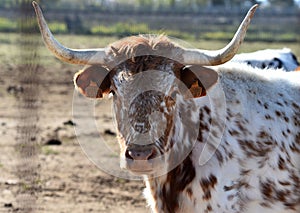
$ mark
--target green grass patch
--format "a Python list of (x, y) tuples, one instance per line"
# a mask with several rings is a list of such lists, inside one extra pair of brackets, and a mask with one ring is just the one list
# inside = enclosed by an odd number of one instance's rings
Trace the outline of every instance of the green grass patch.
[(123, 37), (131, 35), (138, 34), (142, 33), (143, 34), (151, 32), (147, 24), (133, 24), (135, 25), (128, 23), (117, 23), (115, 24), (110, 26), (106, 26), (102, 25), (96, 26), (91, 28), (91, 33), (94, 35), (99, 35), (110, 36), (115, 35), (119, 37)]
[[(37, 24), (35, 20), (36, 19), (30, 19), (26, 21), (22, 20), (17, 20), (17, 21), (4, 18), (0, 17), (0, 32), (18, 32), (21, 28), (23, 31), (27, 31), (32, 32), (34, 28), (36, 31), (37, 27)], [(50, 29), (53, 33), (67, 33), (68, 31), (66, 24), (62, 22), (49, 22), (48, 25)]]
[(204, 33), (201, 35), (200, 36), (201, 39), (210, 40), (219, 40), (223, 41), (225, 40), (229, 40), (233, 37), (233, 33), (227, 32), (206, 32), (208, 33)]
[[(268, 42), (300, 42), (300, 38), (299, 38), (298, 34), (290, 32), (288, 33), (282, 33), (282, 34), (270, 32), (257, 32), (249, 31), (246, 36), (247, 40), (255, 42), (255, 41)], [(214, 32), (207, 32), (200, 35), (200, 39), (210, 40), (229, 41), (231, 40), (234, 34), (232, 32), (216, 31)]]
[(191, 36), (187, 33), (183, 33), (179, 31), (165, 29), (167, 30), (156, 30), (150, 29), (148, 25), (143, 23), (122, 23), (120, 22), (113, 25), (107, 26), (103, 25), (99, 25), (91, 28), (90, 32), (93, 35), (111, 36), (124, 37), (132, 35), (147, 34), (165, 34), (170, 36), (179, 38), (184, 39), (190, 39), (194, 36)]
[(50, 29), (53, 33), (57, 33), (64, 34), (68, 32), (68, 31), (67, 27), (65, 23), (57, 22), (50, 22), (48, 25)]
[(1, 18), (0, 16), (0, 31), (5, 32), (16, 32), (18, 28), (17, 22), (12, 21), (12, 20), (5, 18)]

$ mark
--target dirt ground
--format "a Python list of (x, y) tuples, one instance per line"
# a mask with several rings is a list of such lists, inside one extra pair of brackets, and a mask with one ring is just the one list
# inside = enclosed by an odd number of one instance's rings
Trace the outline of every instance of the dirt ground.
[[(0, 212), (53, 212), (57, 213), (106, 212), (120, 213), (125, 212), (137, 213), (142, 212), (150, 212), (147, 207), (142, 192), (144, 185), (142, 181), (127, 180), (109, 175), (102, 171), (89, 160), (80, 147), (74, 129), (75, 125), (72, 114), (72, 104), (74, 88), (72, 81), (75, 71), (81, 67), (59, 63), (59, 69), (48, 67), (41, 67), (37, 74), (39, 82), (31, 84), (20, 82), (19, 72), (13, 72), (17, 67), (7, 65), (0, 67), (0, 135)], [(100, 133), (105, 137), (116, 143), (113, 123), (107, 123), (107, 118), (111, 116), (104, 111), (97, 116), (97, 121), (104, 125), (106, 132)], [(104, 107), (111, 109), (109, 101)], [(106, 160), (110, 162), (110, 155), (106, 155)], [(26, 141), (30, 133), (30, 142)], [(30, 96), (30, 92), (34, 91), (33, 96)]]

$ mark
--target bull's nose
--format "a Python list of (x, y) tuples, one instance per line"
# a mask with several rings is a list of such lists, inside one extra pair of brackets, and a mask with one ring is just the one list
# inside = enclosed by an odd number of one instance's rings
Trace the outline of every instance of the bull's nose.
[(132, 147), (127, 149), (125, 154), (126, 156), (126, 158), (134, 160), (149, 160), (153, 158), (154, 158), (154, 149), (149, 147), (145, 148), (143, 147)]

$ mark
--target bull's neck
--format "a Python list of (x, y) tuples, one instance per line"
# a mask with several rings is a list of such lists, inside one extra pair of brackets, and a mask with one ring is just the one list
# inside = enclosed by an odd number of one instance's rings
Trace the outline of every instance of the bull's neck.
[[(192, 148), (199, 139), (199, 134), (201, 133), (201, 129), (205, 128), (209, 128), (209, 123), (211, 120), (211, 102), (209, 96), (204, 96), (202, 97), (183, 101), (178, 103), (177, 112), (175, 118), (174, 126), (171, 139), (174, 144), (174, 149), (179, 151), (177, 152), (182, 152), (186, 148), (191, 150)], [(204, 137), (206, 135), (201, 135)]]
[[(175, 122), (172, 139), (173, 141), (173, 154), (170, 154), (168, 159), (167, 164), (172, 166), (171, 160), (172, 161), (182, 157), (182, 159), (177, 166), (171, 168), (167, 174), (157, 177), (147, 177), (145, 180), (147, 188), (146, 193), (149, 203), (149, 205), (159, 213), (163, 212), (166, 213), (176, 212), (180, 208), (179, 205), (180, 194), (185, 190), (188, 194), (188, 189), (196, 175), (194, 162), (192, 160), (191, 156), (193, 147), (197, 143), (201, 143), (202, 138), (208, 137), (206, 131), (201, 131), (201, 128), (209, 128), (202, 125), (207, 125), (210, 118), (210, 103), (208, 97), (203, 97), (193, 101), (193, 104), (189, 103), (190, 104), (185, 103), (179, 104), (179, 108)], [(208, 122), (204, 122), (200, 119), (203, 119)], [(183, 157), (180, 155), (183, 154)], [(185, 116), (189, 115), (189, 117)]]

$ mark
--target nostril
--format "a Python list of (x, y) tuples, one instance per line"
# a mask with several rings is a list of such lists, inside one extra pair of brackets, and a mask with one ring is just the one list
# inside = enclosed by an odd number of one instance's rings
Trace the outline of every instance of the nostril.
[(147, 159), (148, 160), (154, 159), (157, 155), (157, 153), (155, 149), (153, 147), (151, 150), (151, 153)]
[(133, 160), (133, 157), (130, 155), (132, 154), (130, 150), (126, 150), (125, 156), (128, 160), (129, 159)]

